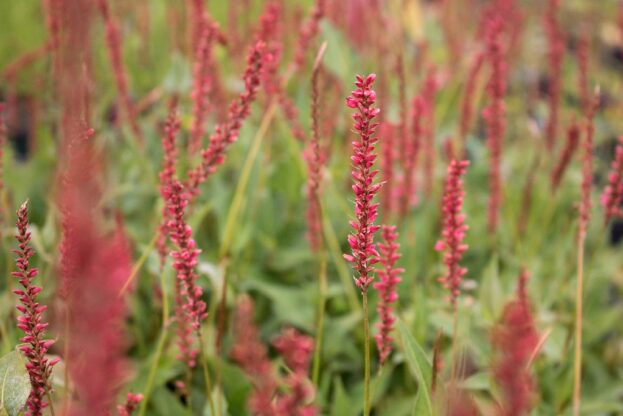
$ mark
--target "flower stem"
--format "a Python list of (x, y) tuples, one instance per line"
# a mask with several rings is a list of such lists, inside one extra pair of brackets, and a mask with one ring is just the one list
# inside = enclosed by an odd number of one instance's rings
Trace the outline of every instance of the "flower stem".
[(369, 329), (368, 306), (367, 290), (362, 291), (363, 303), (364, 325), (364, 407), (363, 416), (369, 416), (370, 412), (370, 338)]
[(583, 308), (584, 252), (584, 238), (580, 235), (578, 239), (577, 270), (576, 303), (575, 326), (575, 340), (574, 363), (574, 378), (573, 401), (573, 416), (580, 416), (581, 398), (582, 356), (582, 337), (583, 315)]
[(319, 377), (324, 330), (324, 321), (327, 285), (327, 263), (324, 251), (319, 252), (319, 280), (318, 278), (319, 289), (317, 309), (316, 343), (314, 350), (313, 368), (312, 375), (312, 381), (315, 386), (319, 387)]
[(207, 363), (207, 358), (204, 351), (205, 345), (202, 334), (201, 327), (197, 331), (197, 336), (199, 340), (200, 354), (201, 363), (204, 377), (206, 385), (206, 394), (210, 409), (211, 415), (217, 415), (212, 394), (212, 384)]
[(155, 377), (160, 358), (163, 352), (166, 339), (168, 334), (169, 320), (169, 308), (168, 299), (164, 282), (164, 273), (160, 272), (160, 282), (162, 293), (163, 304), (162, 313), (162, 328), (151, 367), (150, 368), (147, 381), (143, 391), (143, 399), (140, 404), (138, 416), (144, 416), (146, 409), (151, 393), (155, 379)]

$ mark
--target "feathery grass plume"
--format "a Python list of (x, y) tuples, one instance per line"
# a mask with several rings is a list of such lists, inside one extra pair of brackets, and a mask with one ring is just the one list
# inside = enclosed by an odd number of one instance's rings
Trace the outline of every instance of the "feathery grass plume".
[(404, 171), (404, 179), (402, 188), (400, 210), (400, 218), (405, 218), (411, 205), (415, 199), (416, 189), (415, 185), (416, 165), (419, 152), (424, 133), (424, 116), (429, 113), (431, 109), (427, 108), (427, 104), (423, 97), (418, 96), (414, 98), (412, 106), (412, 133), (405, 150)]
[(486, 22), (486, 57), (491, 67), (491, 73), (486, 90), (490, 101), (483, 113), (487, 127), (487, 144), (490, 154), (490, 173), (489, 184), (490, 190), (488, 208), (488, 227), (491, 234), (497, 230), (499, 211), (502, 195), (500, 166), (501, 167), (502, 148), (506, 125), (505, 118), (506, 110), (504, 100), (506, 89), (506, 79), (507, 67), (502, 39), (503, 22), (497, 15)]
[(551, 185), (553, 191), (557, 190), (564, 174), (578, 146), (580, 139), (580, 126), (574, 120), (567, 130), (567, 140), (564, 148), (554, 169), (551, 174)]
[(349, 222), (355, 233), (348, 236), (348, 242), (352, 250), (352, 255), (344, 254), (344, 258), (353, 265), (355, 273), (355, 283), (362, 293), (364, 321), (364, 401), (363, 412), (364, 416), (368, 416), (370, 411), (370, 342), (367, 291), (369, 284), (373, 281), (374, 266), (379, 260), (379, 255), (373, 243), (374, 234), (380, 227), (373, 224), (378, 214), (378, 203), (373, 203), (372, 200), (383, 184), (374, 182), (374, 178), (379, 172), (372, 167), (376, 158), (375, 145), (378, 140), (374, 135), (379, 123), (373, 120), (381, 111), (374, 106), (376, 99), (376, 92), (371, 88), (376, 78), (376, 74), (371, 74), (365, 77), (357, 75), (355, 84), (356, 88), (346, 100), (347, 107), (358, 110), (352, 116), (355, 122), (353, 128), (358, 133), (359, 141), (352, 141), (353, 153), (351, 157), (352, 165), (353, 190), (355, 195), (355, 213), (356, 219)]
[(321, 249), (322, 241), (322, 219), (320, 199), (321, 183), (326, 156), (323, 151), (320, 141), (319, 123), (320, 121), (320, 112), (319, 80), (321, 64), (321, 60), (325, 50), (326, 43), (320, 50), (313, 68), (311, 86), (311, 139), (304, 155), (307, 164), (308, 172), (307, 190), (308, 204), (307, 210), (308, 238), (312, 251), (317, 252)]
[(258, 330), (253, 321), (254, 306), (251, 298), (245, 295), (240, 297), (237, 302), (236, 312), (233, 331), (234, 335), (234, 342), (230, 354), (233, 360), (239, 364), (243, 370), (251, 379), (253, 386), (253, 390), (249, 397), (248, 406), (252, 413), (259, 416), (272, 416), (276, 414), (273, 402), (273, 397), (278, 386), (267, 353), (267, 348), (259, 338)]
[(202, 32), (200, 36), (194, 56), (193, 73), (193, 85), (191, 95), (193, 103), (192, 112), (193, 117), (190, 134), (189, 147), (190, 154), (193, 155), (201, 149), (203, 136), (205, 131), (205, 120), (210, 107), (208, 96), (212, 87), (213, 81), (211, 68), (215, 65), (212, 61), (212, 48), (216, 30), (215, 26), (206, 21), (202, 26)]
[(398, 298), (396, 290), (396, 285), (401, 281), (400, 274), (404, 272), (404, 269), (397, 267), (396, 263), (401, 256), (399, 252), (400, 245), (396, 241), (398, 237), (398, 233), (395, 226), (382, 225), (381, 232), (383, 242), (378, 244), (378, 249), (380, 253), (380, 262), (383, 266), (376, 270), (380, 280), (374, 283), (373, 287), (379, 292), (379, 302), (376, 308), (380, 318), (378, 326), (379, 331), (375, 337), (379, 353), (379, 358), (382, 366), (391, 353), (393, 339), (390, 335), (393, 329), (394, 323), (396, 319), (394, 315), (392, 306)]
[(469, 69), (466, 80), (461, 104), (461, 108), (459, 124), (460, 154), (463, 159), (465, 159), (467, 154), (466, 145), (467, 136), (471, 127), (473, 116), (474, 96), (476, 91), (477, 81), (485, 60), (485, 54), (481, 51), (475, 55)]
[(294, 65), (294, 70), (299, 70), (304, 66), (305, 62), (306, 54), (310, 47), (312, 41), (319, 31), (319, 26), (320, 20), (324, 17), (326, 4), (326, 0), (315, 0), (311, 14), (300, 30), (299, 35), (295, 49), (295, 54), (293, 63)]
[(584, 283), (584, 257), (586, 233), (592, 207), (591, 193), (593, 174), (593, 143), (595, 130), (594, 117), (599, 105), (600, 97), (599, 88), (597, 88), (591, 104), (586, 110), (586, 137), (582, 145), (582, 167), (581, 198), (579, 203), (578, 216), (577, 257), (577, 274), (575, 316), (574, 386), (573, 391), (573, 416), (579, 416), (580, 412), (581, 398), (582, 364), (583, 301)]
[(548, 101), (549, 113), (546, 128), (546, 143), (547, 147), (550, 152), (555, 148), (557, 140), (559, 116), (560, 111), (559, 107), (560, 103), (562, 84), (562, 66), (565, 48), (565, 39), (564, 34), (560, 28), (557, 16), (559, 10), (560, 0), (548, 0), (547, 9), (544, 18), (544, 27), (548, 38), (549, 46), (547, 56), (549, 68), (549, 82)]
[(435, 161), (436, 157), (435, 138), (435, 116), (434, 112), (435, 106), (435, 99), (439, 86), (439, 82), (437, 78), (437, 69), (432, 65), (428, 68), (422, 91), (422, 96), (425, 102), (426, 120), (424, 131), (424, 135), (422, 143), (422, 151), (424, 159), (423, 163), (424, 183), (424, 191), (426, 195), (430, 195), (433, 190), (433, 185), (435, 173)]
[(344, 255), (345, 259), (352, 264), (356, 274), (355, 283), (362, 292), (366, 292), (369, 285), (373, 279), (373, 265), (378, 262), (378, 253), (374, 247), (373, 238), (374, 234), (380, 227), (373, 224), (378, 214), (378, 203), (371, 203), (374, 197), (381, 187), (381, 183), (374, 184), (374, 178), (380, 171), (372, 169), (376, 158), (375, 145), (378, 140), (374, 135), (379, 123), (372, 120), (380, 113), (380, 109), (373, 107), (376, 100), (376, 93), (370, 88), (376, 78), (375, 73), (365, 77), (357, 75), (356, 88), (347, 99), (347, 107), (359, 110), (352, 115), (355, 122), (354, 129), (359, 134), (359, 141), (352, 142), (353, 150), (352, 163), (353, 167), (352, 176), (354, 183), (352, 187), (355, 195), (355, 213), (356, 219), (349, 224), (356, 231), (347, 238), (352, 251), (352, 255)]
[(318, 410), (315, 406), (307, 404), (314, 398), (314, 389), (309, 380), (309, 365), (314, 347), (314, 340), (292, 328), (289, 328), (282, 331), (281, 335), (273, 341), (273, 345), (283, 359), (286, 365), (291, 371), (286, 377), (285, 383), (289, 391), (278, 398), (275, 405), (276, 409), (276, 415), (284, 415), (313, 416), (317, 414)]
[(50, 347), (54, 344), (54, 340), (45, 340), (45, 331), (49, 324), (43, 320), (43, 314), (48, 307), (37, 302), (37, 294), (41, 292), (42, 288), (33, 284), (33, 280), (38, 274), (38, 270), (30, 266), (30, 258), (35, 254), (30, 244), (31, 234), (28, 230), (28, 203), (26, 200), (17, 211), (17, 231), (16, 238), (18, 242), (18, 249), (13, 251), (16, 253), (16, 263), (17, 271), (11, 274), (19, 280), (22, 289), (12, 291), (19, 296), (20, 305), (16, 306), (17, 310), (22, 314), (17, 317), (17, 327), (26, 334), (20, 340), (23, 344), (18, 347), (27, 360), (26, 368), (30, 378), (31, 390), (26, 403), (28, 410), (26, 414), (32, 416), (40, 416), (49, 404), (45, 400), (45, 396), (51, 391), (51, 379), (52, 367), (57, 363), (58, 359), (50, 360), (45, 356)]
[(201, 153), (202, 159), (199, 165), (190, 171), (187, 183), (184, 185), (192, 195), (198, 193), (198, 188), (210, 175), (216, 171), (217, 166), (224, 162), (226, 151), (230, 144), (236, 141), (242, 124), (250, 113), (250, 107), (255, 98), (260, 84), (261, 74), (265, 58), (264, 51), (264, 42), (258, 41), (253, 46), (248, 57), (246, 70), (243, 78), (246, 89), (231, 103), (227, 120), (216, 126), (215, 130), (211, 136), (209, 145)]
[(106, 33), (106, 41), (109, 58), (116, 85), (121, 107), (129, 125), (140, 144), (144, 145), (144, 137), (141, 131), (136, 118), (136, 110), (130, 94), (127, 69), (123, 62), (122, 47), (122, 40), (119, 26), (109, 10), (108, 0), (98, 0), (97, 4), (101, 15), (104, 20)]
[(135, 394), (131, 392), (128, 392), (124, 405), (118, 405), (117, 410), (118, 416), (131, 416), (137, 409), (140, 403), (143, 399), (143, 394)]
[(615, 217), (620, 217), (623, 213), (621, 209), (621, 204), (623, 201), (623, 136), (619, 137), (615, 152), (615, 157), (612, 162), (610, 171), (608, 175), (608, 184), (605, 188), (601, 196), (601, 203), (604, 209), (605, 219), (606, 226), (610, 220)]
[(539, 343), (539, 336), (535, 328), (530, 304), (526, 290), (529, 275), (525, 269), (520, 273), (516, 296), (506, 305), (500, 322), (492, 330), (492, 344), (494, 351), (494, 359), (492, 365), (492, 371), (494, 378), (501, 389), (502, 396), (498, 406), (497, 413), (501, 416), (515, 416), (528, 415), (532, 408), (536, 391), (535, 382), (529, 370), (530, 359)]
[(443, 216), (443, 225), (442, 238), (435, 244), (435, 250), (444, 252), (444, 261), (447, 270), (445, 275), (438, 280), (450, 291), (450, 299), (452, 306), (456, 310), (461, 281), (468, 270), (460, 265), (461, 257), (468, 247), (463, 241), (468, 227), (465, 223), (465, 216), (462, 212), (463, 201), (465, 195), (463, 178), (469, 165), (469, 161), (462, 161), (452, 160), (448, 166), (444, 192), (442, 212)]

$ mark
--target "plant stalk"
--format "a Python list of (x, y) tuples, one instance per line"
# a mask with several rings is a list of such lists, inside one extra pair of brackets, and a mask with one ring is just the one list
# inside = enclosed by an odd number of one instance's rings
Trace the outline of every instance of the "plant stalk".
[(578, 238), (577, 271), (576, 300), (575, 329), (574, 373), (573, 406), (573, 416), (580, 416), (581, 398), (582, 359), (582, 338), (583, 316), (583, 297), (584, 275), (584, 238), (581, 234)]
[(363, 303), (364, 325), (364, 405), (363, 416), (369, 416), (370, 412), (370, 337), (369, 328), (368, 305), (367, 290), (362, 291)]

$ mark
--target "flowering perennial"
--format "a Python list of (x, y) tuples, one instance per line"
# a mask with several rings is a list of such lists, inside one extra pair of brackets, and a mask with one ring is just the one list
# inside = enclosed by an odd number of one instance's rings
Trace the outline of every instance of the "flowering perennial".
[(561, 182), (564, 173), (570, 162), (572, 157), (578, 146), (580, 138), (580, 126), (574, 122), (569, 127), (567, 133), (567, 141), (559, 160), (551, 175), (551, 181), (552, 189), (556, 190)]
[(601, 197), (601, 203), (604, 208), (605, 214), (605, 222), (608, 223), (611, 218), (621, 216), (623, 213), (621, 209), (621, 204), (623, 201), (623, 136), (621, 136), (616, 147), (615, 158), (612, 163), (610, 172), (608, 176), (608, 184), (604, 190)]
[(52, 367), (57, 363), (58, 359), (50, 360), (45, 356), (50, 347), (54, 344), (54, 340), (45, 340), (45, 331), (49, 324), (43, 320), (43, 313), (48, 307), (37, 302), (37, 294), (41, 292), (42, 288), (34, 285), (32, 281), (38, 274), (38, 269), (30, 267), (29, 259), (34, 255), (34, 251), (30, 245), (31, 234), (28, 230), (28, 203), (24, 202), (17, 212), (17, 231), (16, 238), (19, 244), (16, 253), (16, 263), (17, 271), (11, 274), (18, 279), (22, 289), (17, 289), (13, 292), (19, 296), (20, 305), (16, 306), (17, 310), (22, 314), (17, 317), (17, 327), (26, 334), (19, 340), (24, 344), (18, 347), (27, 359), (26, 368), (29, 375), (31, 386), (31, 391), (27, 401), (28, 410), (27, 415), (38, 416), (43, 414), (43, 409), (49, 405), (44, 399), (45, 394), (50, 391)]
[(379, 281), (374, 283), (374, 287), (379, 293), (379, 302), (377, 306), (377, 311), (379, 315), (380, 321), (378, 325), (379, 332), (375, 337), (379, 353), (380, 363), (383, 364), (389, 356), (392, 350), (391, 344), (393, 340), (390, 334), (396, 319), (393, 313), (392, 305), (398, 298), (396, 291), (396, 285), (401, 281), (400, 274), (404, 272), (404, 269), (396, 267), (396, 263), (401, 256), (399, 252), (400, 245), (396, 242), (398, 235), (395, 226), (383, 225), (381, 231), (383, 242), (378, 244), (380, 255), (380, 261), (383, 267), (377, 270)]
[(367, 291), (368, 286), (373, 280), (373, 265), (378, 262), (378, 253), (374, 247), (373, 238), (374, 234), (379, 228), (374, 222), (378, 214), (378, 203), (372, 203), (372, 199), (381, 187), (380, 183), (374, 184), (374, 177), (379, 173), (373, 167), (376, 156), (374, 151), (377, 138), (373, 136), (379, 123), (372, 120), (380, 113), (380, 109), (373, 107), (376, 100), (376, 93), (370, 88), (376, 78), (375, 73), (364, 77), (357, 74), (356, 83), (357, 88), (346, 100), (348, 107), (359, 110), (352, 116), (355, 122), (354, 127), (359, 136), (359, 141), (352, 141), (353, 150), (352, 163), (353, 168), (352, 175), (354, 182), (352, 186), (355, 196), (355, 213), (356, 219), (350, 222), (351, 227), (356, 231), (347, 238), (352, 251), (352, 255), (344, 255), (345, 259), (352, 263), (356, 273), (355, 280), (357, 286), (363, 292)]
[(128, 392), (125, 403), (122, 407), (120, 404), (117, 408), (118, 414), (120, 416), (131, 416), (138, 407), (138, 406), (143, 399), (143, 394), (135, 394), (131, 392)]
[(255, 99), (260, 82), (264, 58), (263, 52), (264, 44), (261, 40), (253, 45), (247, 61), (247, 67), (243, 78), (246, 88), (230, 106), (228, 118), (225, 122), (217, 125), (214, 132), (211, 136), (209, 146), (202, 151), (202, 162), (190, 172), (186, 187), (191, 194), (197, 193), (199, 186), (216, 170), (217, 166), (223, 163), (228, 146), (237, 140), (239, 132), (243, 122), (248, 116), (250, 112), (250, 105)]
[(500, 18), (493, 18), (487, 22), (486, 34), (487, 58), (491, 67), (491, 75), (487, 87), (487, 93), (489, 97), (489, 104), (484, 111), (484, 116), (487, 126), (487, 143), (490, 154), (490, 191), (488, 209), (488, 226), (491, 233), (497, 229), (499, 210), (501, 199), (501, 182), (500, 171), (502, 144), (505, 132), (505, 110), (504, 97), (506, 90), (506, 79), (507, 65), (505, 61), (505, 54), (502, 41), (502, 34), (503, 24)]
[(463, 241), (468, 227), (465, 223), (465, 216), (462, 212), (463, 203), (465, 192), (462, 178), (470, 162), (453, 160), (449, 163), (443, 199), (443, 224), (442, 239), (437, 242), (434, 248), (438, 251), (445, 251), (444, 260), (447, 270), (446, 274), (438, 280), (450, 291), (451, 305), (456, 309), (456, 301), (460, 292), (459, 288), (462, 278), (468, 270), (460, 265), (461, 257), (468, 247)]
[(532, 407), (535, 391), (535, 384), (529, 370), (530, 360), (536, 349), (540, 338), (535, 328), (530, 305), (526, 291), (528, 275), (524, 269), (520, 275), (516, 297), (506, 305), (501, 322), (493, 329), (492, 342), (496, 357), (493, 363), (493, 374), (502, 392), (502, 400), (499, 404), (498, 414), (505, 416), (519, 416), (529, 414)]

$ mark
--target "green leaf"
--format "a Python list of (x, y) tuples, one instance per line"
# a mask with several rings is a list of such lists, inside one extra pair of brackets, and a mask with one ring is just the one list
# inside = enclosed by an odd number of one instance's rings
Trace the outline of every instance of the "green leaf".
[(344, 416), (353, 414), (353, 407), (352, 402), (344, 388), (343, 384), (340, 378), (336, 378), (334, 382), (334, 389), (331, 410), (330, 414), (333, 416)]
[(31, 390), (30, 379), (25, 367), (25, 362), (19, 351), (13, 351), (0, 358), (0, 409), (10, 416), (14, 416), (18, 415), (25, 405)]
[(425, 415), (433, 416), (433, 406), (430, 389), (432, 376), (432, 366), (430, 361), (421, 347), (413, 337), (403, 321), (399, 319), (398, 326), (402, 342), (401, 344), (409, 367), (419, 385), (419, 391), (421, 396), (422, 405), (417, 404), (418, 408), (422, 408)]

